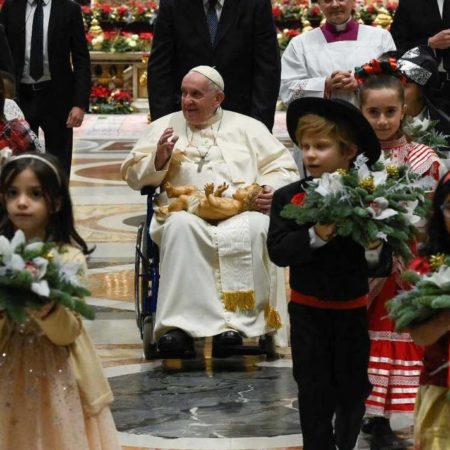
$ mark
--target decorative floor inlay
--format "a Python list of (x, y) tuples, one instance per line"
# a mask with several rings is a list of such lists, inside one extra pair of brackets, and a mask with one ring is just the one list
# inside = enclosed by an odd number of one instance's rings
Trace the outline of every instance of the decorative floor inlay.
[(170, 361), (152, 371), (111, 378), (110, 380), (116, 399), (112, 408), (118, 430), (135, 434), (146, 434), (165, 438), (196, 437), (201, 438), (224, 437), (228, 438), (249, 437), (265, 437), (298, 434), (300, 431), (297, 406), (297, 390), (290, 368), (266, 367), (257, 367), (255, 358), (238, 357), (225, 359), (183, 361), (178, 367), (170, 367)]

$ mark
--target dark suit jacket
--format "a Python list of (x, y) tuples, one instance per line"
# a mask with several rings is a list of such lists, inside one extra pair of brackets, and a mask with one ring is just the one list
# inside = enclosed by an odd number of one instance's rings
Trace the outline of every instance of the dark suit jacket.
[(148, 85), (150, 109), (153, 120), (180, 109), (180, 88), (182, 79), (191, 68), (200, 65), (215, 66), (225, 80), (225, 99), (223, 108), (251, 116), (263, 122), (270, 130), (273, 125), (275, 108), (280, 84), (280, 59), (275, 27), (272, 16), (270, 0), (225, 0), (214, 46), (211, 43), (202, 0), (161, 0), (158, 18), (155, 24), (153, 45), (148, 68)]
[[(52, 89), (55, 95), (55, 104), (51, 107), (61, 110), (65, 115), (74, 105), (87, 110), (89, 106), (90, 84), (91, 77), (90, 70), (90, 58), (85, 36), (80, 5), (71, 0), (52, 0), (48, 32), (48, 47), (49, 67), (52, 80)], [(20, 83), (24, 65), (25, 43), (25, 22), (26, 0), (6, 0), (2, 9), (0, 19), (4, 26), (14, 60), (16, 80), (19, 88), (18, 93), (20, 100)]]
[(5, 32), (4, 28), (0, 23), (0, 70), (2, 70), (14, 74), (12, 55), (10, 50)]
[(428, 38), (445, 29), (450, 28), (450, 24), (444, 24), (439, 11), (437, 0), (399, 0), (399, 4), (390, 30), (396, 45), (397, 49), (403, 52), (420, 45), (428, 45)]

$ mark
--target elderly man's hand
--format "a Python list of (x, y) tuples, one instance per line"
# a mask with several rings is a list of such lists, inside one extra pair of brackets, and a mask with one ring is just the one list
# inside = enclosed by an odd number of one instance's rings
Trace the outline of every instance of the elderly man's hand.
[(450, 47), (450, 29), (446, 29), (439, 32), (433, 36), (428, 39), (428, 46), (434, 49), (446, 49)]
[(270, 212), (273, 196), (274, 190), (271, 186), (265, 185), (264, 184), (262, 192), (258, 195), (258, 196), (255, 201), (255, 204), (261, 213), (262, 212), (263, 214), (267, 214)]
[(158, 171), (163, 169), (167, 162), (170, 158), (175, 145), (178, 139), (178, 136), (174, 134), (174, 131), (172, 127), (168, 127), (170, 128), (166, 128), (158, 141), (157, 146), (155, 161), (155, 169)]

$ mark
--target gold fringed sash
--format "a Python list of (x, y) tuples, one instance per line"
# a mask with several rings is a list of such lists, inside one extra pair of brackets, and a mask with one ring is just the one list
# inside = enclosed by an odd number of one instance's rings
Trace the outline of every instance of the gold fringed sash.
[(264, 313), (267, 326), (272, 329), (276, 329), (277, 330), (281, 328), (282, 324), (280, 316), (277, 310), (272, 307), (271, 305), (267, 305), (265, 308)]
[(236, 312), (237, 310), (246, 312), (253, 311), (255, 308), (256, 301), (255, 300), (255, 291), (237, 291), (233, 292), (223, 292), (223, 301), (226, 311)]
[(232, 312), (238, 311), (243, 313), (253, 311), (256, 304), (256, 296), (254, 286), (253, 264), (250, 231), (248, 216), (245, 214), (240, 214), (218, 224), (217, 229), (217, 243), (219, 260), (220, 276), (220, 285), (222, 293), (222, 299), (225, 309)]

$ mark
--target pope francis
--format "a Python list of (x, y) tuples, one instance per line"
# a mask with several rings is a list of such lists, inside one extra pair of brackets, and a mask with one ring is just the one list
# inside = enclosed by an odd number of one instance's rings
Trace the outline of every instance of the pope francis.
[[(173, 186), (194, 185), (200, 190), (208, 183), (229, 185), (227, 192), (231, 196), (238, 188), (256, 183), (264, 187), (256, 200), (257, 211), (247, 211), (220, 222), (208, 222), (187, 211), (172, 212), (162, 221), (152, 220), (150, 234), (160, 249), (160, 282), (155, 330), (159, 350), (164, 353), (193, 350), (193, 338), (213, 336), (213, 351), (231, 345), (239, 345), (244, 337), (254, 337), (278, 330), (276, 337), (278, 345), (287, 345), (286, 334), (281, 317), (285, 316), (286, 302), (283, 273), (276, 269), (269, 260), (266, 247), (266, 236), (273, 191), (299, 178), (294, 160), (288, 151), (259, 121), (243, 115), (221, 109), (220, 105), (224, 99), (224, 83), (220, 74), (211, 66), (199, 66), (191, 70), (181, 81), (182, 111), (164, 116), (151, 124), (146, 135), (139, 140), (122, 165), (120, 172), (131, 188), (138, 190), (145, 186), (161, 186), (168, 182)], [(158, 200), (159, 204), (167, 203), (170, 199), (162, 191)]]

